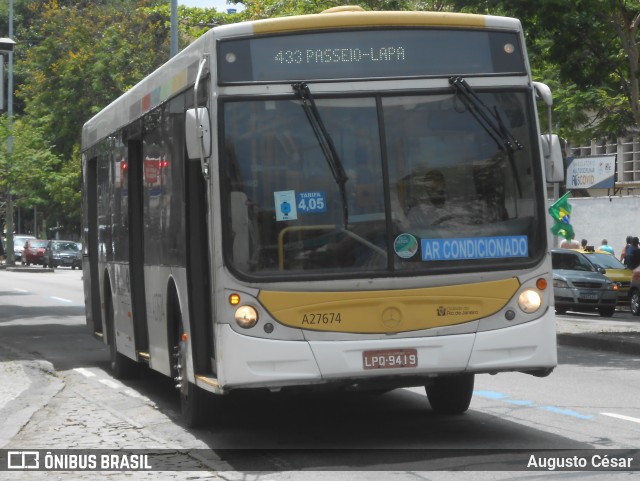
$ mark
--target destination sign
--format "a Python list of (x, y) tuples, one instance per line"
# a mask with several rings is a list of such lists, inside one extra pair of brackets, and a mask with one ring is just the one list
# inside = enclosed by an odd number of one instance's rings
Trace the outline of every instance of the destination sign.
[(526, 71), (518, 35), (514, 32), (476, 30), (416, 29), (357, 30), (270, 36), (227, 40), (221, 40), (218, 45), (218, 71), (220, 84), (237, 83), (339, 79), (386, 78), (490, 74), (521, 74)]

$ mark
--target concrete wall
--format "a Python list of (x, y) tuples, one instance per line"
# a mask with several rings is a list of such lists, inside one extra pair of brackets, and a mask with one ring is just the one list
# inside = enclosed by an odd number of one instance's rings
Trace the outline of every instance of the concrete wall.
[[(601, 243), (602, 239), (606, 238), (615, 251), (615, 255), (619, 258), (621, 250), (625, 244), (625, 240), (628, 235), (640, 237), (640, 196), (612, 196), (610, 197), (569, 198), (569, 202), (572, 206), (571, 221), (577, 241), (586, 238), (590, 244), (597, 248)], [(554, 220), (548, 215), (550, 227)], [(550, 199), (549, 206), (554, 201)], [(560, 239), (554, 245), (559, 245)]]

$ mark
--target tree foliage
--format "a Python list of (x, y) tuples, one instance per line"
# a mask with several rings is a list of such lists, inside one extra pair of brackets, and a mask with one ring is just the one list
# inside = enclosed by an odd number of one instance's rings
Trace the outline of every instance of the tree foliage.
[(576, 0), (569, 2), (562, 0), (540, 0), (533, 2), (526, 0), (471, 0), (464, 2), (466, 6), (514, 16), (522, 20), (533, 71), (538, 80), (548, 83), (554, 92), (554, 109), (557, 127), (562, 135), (576, 142), (583, 142), (592, 138), (612, 137), (638, 131), (640, 124), (640, 107), (638, 86), (640, 46), (638, 42), (638, 28), (640, 21), (640, 3), (636, 0)]
[[(50, 192), (44, 197), (36, 185), (10, 181), (12, 175), (4, 174), (5, 184), (11, 185), (20, 205), (36, 205), (46, 198), (49, 215), (68, 227), (70, 233), (79, 234), (80, 212), (80, 188), (81, 184), (79, 150), (81, 128), (84, 122), (162, 63), (168, 59), (169, 36), (164, 17), (150, 10), (157, 2), (141, 1), (63, 1), (51, 0), (46, 2), (23, 1), (16, 8), (21, 23), (15, 28), (18, 45), (15, 67), (16, 126), (29, 125), (41, 142), (39, 147), (44, 154), (54, 152), (64, 161), (53, 164), (54, 168), (43, 170), (47, 177), (25, 175), (27, 166), (21, 165), (19, 169), (24, 178), (38, 179)], [(41, 169), (44, 165), (32, 156), (32, 169)]]
[[(28, 6), (35, 19), (25, 33), (24, 41), (31, 46), (26, 50), (16, 74), (23, 78), (15, 94), (24, 103), (24, 114), (41, 127), (56, 146), (56, 150), (67, 158), (71, 157), (74, 146), (79, 143), (80, 129), (83, 123), (168, 58), (168, 33), (163, 17), (140, 10), (140, 6), (147, 6), (148, 2), (72, 2), (63, 8), (58, 1), (52, 0), (43, 4), (35, 1)], [(39, 10), (37, 16), (33, 9)]]
[(11, 123), (6, 115), (0, 118), (0, 138), (4, 140), (0, 145), (0, 192), (4, 194), (2, 200), (9, 194), (13, 197), (15, 205), (28, 208), (39, 206), (44, 209), (49, 206), (59, 193), (52, 180), (57, 174), (62, 162), (59, 156), (55, 154), (43, 131), (32, 124), (18, 119)]

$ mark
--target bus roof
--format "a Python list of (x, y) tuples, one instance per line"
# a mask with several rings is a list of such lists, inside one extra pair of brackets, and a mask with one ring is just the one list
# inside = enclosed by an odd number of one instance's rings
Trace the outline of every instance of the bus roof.
[(345, 28), (375, 26), (438, 26), (461, 27), (490, 28), (504, 28), (512, 30), (520, 30), (520, 23), (517, 19), (482, 15), (440, 12), (392, 11), (343, 11), (334, 13), (324, 13), (300, 16), (282, 17), (260, 20), (253, 22), (253, 34), (267, 34), (291, 31), (334, 28)]

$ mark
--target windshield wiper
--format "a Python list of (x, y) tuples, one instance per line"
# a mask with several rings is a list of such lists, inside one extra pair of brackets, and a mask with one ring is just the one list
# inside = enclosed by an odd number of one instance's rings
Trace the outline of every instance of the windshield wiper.
[(468, 108), (470, 112), (496, 142), (501, 149), (511, 152), (524, 148), (520, 143), (506, 127), (497, 108), (491, 109), (484, 103), (466, 81), (463, 77), (450, 77), (449, 82), (461, 96), (463, 101)]
[(341, 160), (330, 135), (326, 129), (316, 104), (306, 83), (302, 82), (292, 84), (292, 88), (301, 102), (304, 111), (314, 132), (335, 180), (339, 187), (342, 205), (344, 226), (347, 230), (348, 222), (348, 206), (346, 190), (346, 183), (348, 179)]
[(449, 82), (454, 88), (471, 114), (496, 143), (499, 149), (507, 153), (516, 184), (519, 196), (521, 193), (521, 187), (520, 182), (515, 165), (515, 160), (513, 154), (516, 150), (522, 150), (523, 146), (515, 137), (505, 125), (501, 115), (497, 107), (492, 110), (483, 102), (463, 77), (449, 77)]

